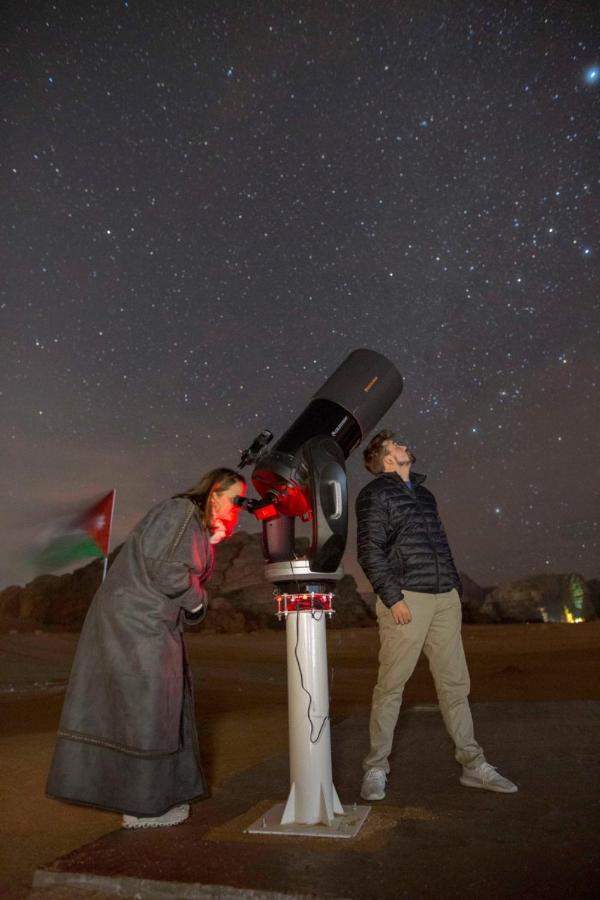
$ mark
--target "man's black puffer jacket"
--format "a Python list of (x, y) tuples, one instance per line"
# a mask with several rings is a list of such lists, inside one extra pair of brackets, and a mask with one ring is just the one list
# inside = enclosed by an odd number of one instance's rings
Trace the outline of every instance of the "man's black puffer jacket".
[(373, 588), (385, 605), (389, 607), (403, 598), (402, 589), (430, 593), (443, 593), (455, 588), (461, 593), (461, 582), (454, 563), (444, 528), (438, 513), (435, 497), (423, 484), (425, 476), (411, 473), (412, 491), (397, 473), (383, 473), (375, 478), (360, 491), (356, 501), (358, 560)]

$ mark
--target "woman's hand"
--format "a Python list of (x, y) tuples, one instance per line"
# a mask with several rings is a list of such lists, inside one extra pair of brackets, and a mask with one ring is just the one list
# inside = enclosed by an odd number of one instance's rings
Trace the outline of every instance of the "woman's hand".
[(227, 532), (225, 524), (221, 521), (217, 520), (214, 525), (211, 531), (211, 535), (209, 540), (211, 544), (215, 544), (219, 543), (227, 538)]

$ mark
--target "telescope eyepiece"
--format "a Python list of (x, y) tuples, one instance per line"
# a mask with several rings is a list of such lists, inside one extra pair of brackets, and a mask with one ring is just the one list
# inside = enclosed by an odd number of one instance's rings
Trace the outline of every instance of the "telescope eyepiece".
[(244, 509), (249, 513), (253, 514), (262, 509), (273, 504), (276, 499), (274, 492), (269, 492), (263, 499), (256, 499), (243, 496), (236, 496), (233, 500), (233, 505), (240, 508)]

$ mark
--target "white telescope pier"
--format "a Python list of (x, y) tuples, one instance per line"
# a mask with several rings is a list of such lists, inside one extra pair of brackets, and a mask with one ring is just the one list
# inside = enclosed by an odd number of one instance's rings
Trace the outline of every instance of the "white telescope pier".
[[(278, 617), (286, 620), (290, 781), (290, 790), (286, 802), (277, 804), (247, 829), (248, 833), (279, 834), (349, 838), (356, 836), (371, 808), (355, 804), (343, 807), (332, 780), (331, 744), (326, 634), (325, 621), (334, 614), (332, 593), (310, 593), (298, 594), (286, 593), (276, 596)], [(300, 561), (294, 561), (293, 566), (297, 567)]]

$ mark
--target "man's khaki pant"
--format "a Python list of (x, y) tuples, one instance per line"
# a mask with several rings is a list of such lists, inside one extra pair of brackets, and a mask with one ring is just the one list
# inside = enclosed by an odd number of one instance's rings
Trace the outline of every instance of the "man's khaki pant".
[(472, 718), (468, 701), (470, 682), (461, 636), (461, 603), (456, 590), (441, 594), (430, 594), (403, 590), (404, 598), (412, 614), (412, 621), (406, 625), (397, 625), (390, 610), (378, 598), (376, 608), (380, 638), (380, 646), (378, 679), (373, 694), (370, 721), (370, 749), (363, 764), (365, 770), (374, 767), (389, 772), (389, 757), (405, 684), (413, 672), (422, 650), (427, 657), (435, 685), (440, 708), (446, 728), (455, 745), (455, 759), (462, 765), (477, 765), (484, 761), (483, 751), (474, 738)]

